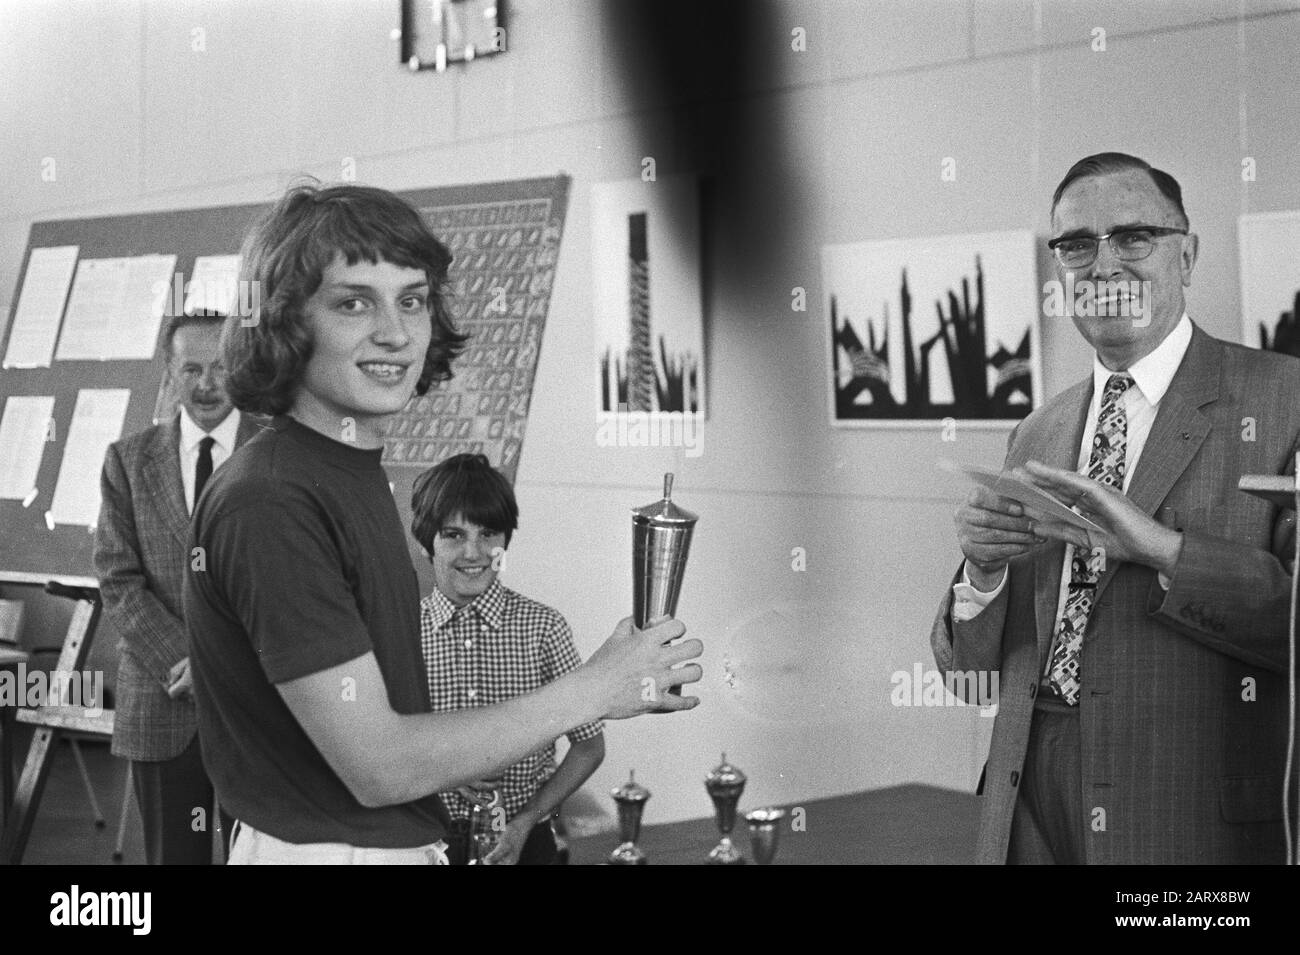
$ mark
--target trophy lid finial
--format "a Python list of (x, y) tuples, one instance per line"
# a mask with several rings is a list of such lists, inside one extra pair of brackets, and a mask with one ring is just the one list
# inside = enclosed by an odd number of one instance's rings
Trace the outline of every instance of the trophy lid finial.
[(742, 771), (727, 761), (725, 752), (723, 752), (720, 764), (711, 771), (706, 778), (706, 787), (712, 788), (717, 787), (743, 786), (747, 778)]

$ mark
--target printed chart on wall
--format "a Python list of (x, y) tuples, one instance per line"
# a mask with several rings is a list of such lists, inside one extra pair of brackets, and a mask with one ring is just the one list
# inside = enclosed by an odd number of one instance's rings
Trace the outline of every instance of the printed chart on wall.
[(829, 378), (832, 423), (841, 426), (906, 427), (938, 423), (950, 418), (970, 424), (1000, 425), (1023, 418), (1042, 401), (1034, 236), (1029, 230), (853, 243), (823, 247), (823, 272), (830, 357)]
[(1239, 238), (1242, 297), (1243, 344), (1300, 357), (1300, 260), (1296, 257), (1300, 244), (1300, 211), (1243, 215), (1239, 221)]
[(384, 465), (424, 469), (458, 453), (482, 453), (513, 482), (517, 471), (540, 349), (552, 291), (567, 205), (569, 178), (563, 177), (476, 185), (403, 194), (419, 207), (435, 234), (447, 245), (455, 258), (449, 275), (456, 326), (471, 336), (464, 353), (453, 363), (454, 378), (434, 385), (424, 397), (416, 397), (390, 422), (385, 438)]

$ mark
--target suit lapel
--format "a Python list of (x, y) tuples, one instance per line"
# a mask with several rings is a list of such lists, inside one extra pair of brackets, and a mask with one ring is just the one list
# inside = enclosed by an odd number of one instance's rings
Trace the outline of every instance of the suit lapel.
[[(1077, 468), (1081, 442), (1092, 396), (1092, 376), (1063, 394), (1059, 412), (1039, 430), (1040, 439), (1027, 445), (1025, 455), (1014, 463), (1019, 465), (1032, 458), (1051, 466), (1073, 471)], [(1054, 629), (1065, 548), (1065, 543), (1052, 541), (1035, 549), (1033, 561), (1034, 573), (1035, 617), (1040, 658), (1046, 654)]]
[[(1220, 391), (1221, 346), (1194, 325), (1192, 338), (1183, 359), (1161, 403), (1127, 492), (1128, 498), (1149, 516), (1153, 516), (1197, 453), (1210, 431), (1210, 420), (1198, 409), (1217, 399)], [(1098, 581), (1094, 600), (1098, 600), (1113, 578), (1118, 567), (1113, 562), (1109, 562)]]
[(184, 487), (180, 470), (179, 446), (180, 432), (178, 414), (165, 424), (160, 425), (151, 447), (145, 469), (150, 485), (158, 490), (157, 497), (159, 512), (176, 537), (184, 544), (188, 539), (189, 516), (185, 504)]
[[(150, 486), (157, 489), (158, 510), (173, 534), (184, 544), (188, 543), (190, 516), (186, 507), (179, 452), (180, 428), (179, 413), (168, 422), (160, 425), (151, 444), (144, 468)], [(236, 450), (261, 429), (252, 417), (241, 414), (235, 440)]]

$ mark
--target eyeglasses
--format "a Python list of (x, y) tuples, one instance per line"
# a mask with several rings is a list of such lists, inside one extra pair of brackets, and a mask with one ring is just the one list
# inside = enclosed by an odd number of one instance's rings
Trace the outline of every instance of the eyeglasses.
[(1047, 243), (1060, 263), (1067, 268), (1081, 268), (1091, 265), (1096, 259), (1101, 240), (1107, 240), (1112, 253), (1121, 261), (1135, 261), (1144, 259), (1152, 253), (1156, 238), (1174, 234), (1187, 235), (1188, 230), (1179, 228), (1142, 226), (1117, 230), (1100, 236), (1076, 236), (1053, 239)]
[(206, 367), (198, 366), (188, 364), (180, 369), (175, 375), (187, 384), (192, 384), (202, 380), (206, 375), (209, 367), (213, 378), (218, 381), (225, 378), (225, 369), (223, 364), (217, 363)]

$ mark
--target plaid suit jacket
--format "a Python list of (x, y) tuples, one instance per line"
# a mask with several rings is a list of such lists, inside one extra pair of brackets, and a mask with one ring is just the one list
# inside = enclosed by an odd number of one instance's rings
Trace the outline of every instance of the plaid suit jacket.
[[(169, 669), (188, 655), (188, 636), (182, 617), (182, 586), (188, 562), (187, 544), (189, 523), (179, 459), (179, 412), (170, 420), (114, 442), (107, 450), (101, 478), (101, 505), (93, 555), (106, 614), (121, 634), (112, 754), (132, 760), (155, 761), (177, 757), (193, 739), (197, 728), (195, 706), (191, 700), (173, 700), (165, 693)], [(236, 439), (238, 449), (257, 429), (249, 417), (242, 415)]]
[[(1159, 585), (1155, 569), (1127, 562), (1105, 567), (1082, 645), (1080, 719), (1083, 804), (1088, 809), (1086, 850), (1088, 863), (1267, 863), (1283, 861), (1282, 796), (1288, 715), (1288, 628), (1296, 513), (1236, 490), (1240, 475), (1292, 473), (1300, 441), (1300, 361), (1223, 342), (1194, 327), (1192, 341), (1160, 407), (1126, 495), (1150, 516), (1172, 507), (1185, 542), (1167, 593)], [(983, 863), (1005, 863), (1036, 691), (1052, 642), (1065, 544), (1052, 541), (1010, 562), (1007, 584), (997, 598), (972, 620), (953, 624), (951, 587), (940, 608), (930, 638), (940, 671), (998, 671), (998, 709), (984, 778), (977, 855)], [(1006, 468), (1033, 459), (1074, 471), (1093, 389), (1091, 376), (1027, 417), (1010, 436)]]

